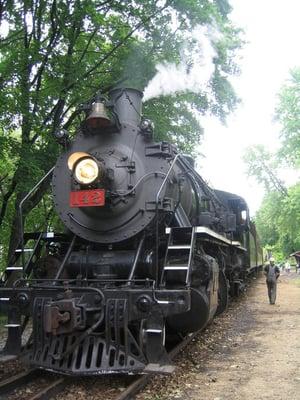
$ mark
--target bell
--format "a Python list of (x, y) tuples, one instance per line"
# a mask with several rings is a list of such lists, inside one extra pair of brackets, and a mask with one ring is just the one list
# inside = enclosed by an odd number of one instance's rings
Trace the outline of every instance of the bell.
[(89, 128), (95, 129), (100, 128), (104, 128), (110, 125), (111, 121), (106, 111), (105, 104), (99, 101), (96, 101), (92, 106), (92, 110), (86, 120), (86, 124), (87, 124)]

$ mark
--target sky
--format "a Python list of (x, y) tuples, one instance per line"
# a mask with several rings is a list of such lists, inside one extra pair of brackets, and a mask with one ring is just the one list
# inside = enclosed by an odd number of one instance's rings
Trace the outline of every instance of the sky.
[[(205, 127), (204, 139), (200, 147), (200, 152), (206, 156), (198, 161), (198, 171), (213, 187), (233, 192), (242, 195), (248, 203), (251, 215), (255, 213), (259, 207), (263, 197), (264, 191), (252, 178), (248, 178), (245, 172), (246, 166), (242, 159), (246, 147), (255, 144), (263, 144), (270, 150), (275, 150), (279, 144), (280, 127), (274, 120), (274, 113), (279, 90), (289, 76), (289, 70), (296, 66), (300, 66), (300, 53), (299, 49), (300, 27), (299, 21), (300, 11), (300, 2), (296, 0), (288, 0), (284, 2), (277, 0), (230, 0), (233, 10), (230, 16), (236, 25), (244, 29), (245, 33), (244, 37), (247, 43), (240, 53), (243, 59), (238, 62), (242, 71), (241, 75), (231, 80), (242, 103), (234, 113), (228, 119), (226, 128), (217, 120), (210, 117), (203, 120), (201, 124)], [(295, 171), (283, 170), (280, 177), (285, 179), (287, 185), (295, 183), (299, 176)]]

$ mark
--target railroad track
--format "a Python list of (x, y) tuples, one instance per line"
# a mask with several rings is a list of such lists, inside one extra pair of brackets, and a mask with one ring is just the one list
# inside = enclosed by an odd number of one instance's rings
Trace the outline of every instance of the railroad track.
[[(147, 384), (151, 379), (154, 376), (150, 374), (148, 375), (143, 375), (139, 377), (133, 382), (121, 393), (113, 400), (133, 400), (135, 395), (137, 395)], [(171, 360), (175, 358), (196, 336), (199, 332), (198, 332), (191, 334), (184, 338), (175, 348), (171, 350), (169, 354)]]
[(13, 356), (1, 355), (0, 358), (0, 365), (1, 365), (14, 361), (18, 359), (18, 356)]
[[(17, 398), (21, 400), (20, 393), (24, 390), (26, 394), (24, 398), (27, 400), (47, 400), (52, 398), (65, 389), (65, 388), (69, 382), (69, 379), (64, 377), (53, 377), (50, 383), (44, 383), (41, 388), (37, 387), (36, 391), (29, 389), (26, 393), (26, 387), (31, 385), (41, 379), (45, 381), (46, 373), (42, 371), (36, 369), (32, 369), (17, 374), (0, 382), (0, 400), (5, 400), (9, 398), (9, 396), (19, 396)], [(33, 391), (36, 393), (31, 394)]]
[[(0, 400), (14, 399), (23, 400), (51, 400), (64, 391), (68, 386), (74, 384), (75, 380), (71, 378), (57, 375), (48, 373), (44, 371), (36, 369), (32, 369), (30, 370), (24, 371), (10, 377), (0, 382)], [(147, 384), (153, 376), (152, 374), (139, 376), (123, 390), (115, 396), (113, 400), (132, 400)], [(170, 358), (173, 359), (186, 345), (192, 341), (196, 334), (190, 334), (174, 348), (170, 352)], [(103, 393), (99, 393), (99, 398), (104, 399)]]

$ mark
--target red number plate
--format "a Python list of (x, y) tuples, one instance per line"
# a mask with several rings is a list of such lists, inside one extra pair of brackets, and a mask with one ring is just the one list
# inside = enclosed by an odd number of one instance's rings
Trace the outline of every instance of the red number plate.
[(73, 207), (85, 207), (100, 206), (104, 206), (105, 204), (105, 190), (101, 189), (96, 189), (94, 190), (86, 190), (70, 192), (70, 206)]

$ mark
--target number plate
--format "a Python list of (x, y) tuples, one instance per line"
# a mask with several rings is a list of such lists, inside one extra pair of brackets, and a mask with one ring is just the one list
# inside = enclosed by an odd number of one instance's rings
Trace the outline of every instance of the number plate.
[(96, 189), (94, 190), (88, 190), (76, 191), (70, 192), (70, 206), (73, 207), (83, 207), (104, 206), (105, 204), (105, 190), (101, 189)]

